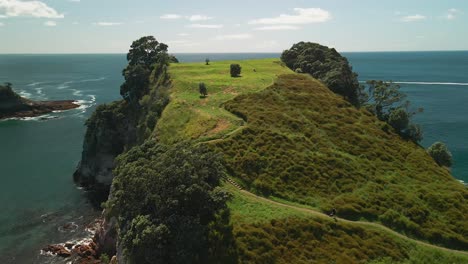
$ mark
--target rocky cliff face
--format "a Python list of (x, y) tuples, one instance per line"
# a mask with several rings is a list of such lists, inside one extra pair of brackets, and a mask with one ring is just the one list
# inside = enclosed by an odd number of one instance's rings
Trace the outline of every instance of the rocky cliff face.
[(126, 147), (133, 145), (136, 140), (136, 135), (135, 131), (136, 121), (135, 114), (131, 106), (126, 101), (120, 101), (109, 104), (99, 106), (87, 122), (87, 130), (83, 146), (82, 158), (73, 176), (76, 183), (81, 186), (89, 190), (92, 197), (92, 201), (99, 205), (102, 201), (106, 200), (113, 177), (112, 173), (115, 158), (124, 151)]
[(159, 117), (168, 101), (167, 93), (165, 92), (170, 85), (166, 67), (150, 77), (149, 92), (137, 101), (127, 101), (123, 100), (99, 106), (86, 123), (87, 129), (83, 145), (82, 158), (73, 176), (75, 182), (89, 191), (90, 199), (92, 203), (98, 206), (108, 198), (109, 193), (113, 178), (112, 170), (114, 169), (116, 157), (127, 150), (147, 139), (152, 133), (155, 125)]

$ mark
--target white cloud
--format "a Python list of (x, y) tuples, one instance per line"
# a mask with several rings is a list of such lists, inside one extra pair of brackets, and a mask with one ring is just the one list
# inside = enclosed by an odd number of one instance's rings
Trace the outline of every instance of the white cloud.
[(80, 0), (67, 0), (70, 2), (80, 2)]
[(300, 29), (300, 27), (288, 25), (276, 25), (272, 26), (267, 26), (254, 28), (254, 30), (266, 31), (283, 30), (296, 30)]
[(76, 21), (72, 23), (74, 25), (78, 25), (80, 23)]
[(46, 26), (53, 27), (57, 25), (58, 24), (54, 21), (48, 21), (44, 22), (45, 27)]
[(181, 44), (185, 44), (189, 42), (185, 40), (175, 40), (171, 41), (168, 41), (165, 43), (174, 45)]
[(4, 18), (8, 18), (7, 17), (6, 15), (0, 15), (0, 19)]
[(95, 25), (102, 26), (114, 26), (121, 25), (124, 23), (118, 22), (98, 22), (94, 23)]
[(448, 10), (446, 16), (445, 14), (445, 19), (449, 20), (453, 20), (456, 19), (457, 15), (461, 13), (458, 9), (452, 8)]
[(399, 19), (403, 22), (412, 22), (421, 21), (426, 19), (426, 16), (425, 16), (418, 14), (414, 14), (416, 15), (411, 15), (405, 16)]
[(46, 4), (40, 1), (30, 1), (8, 0), (0, 0), (0, 12), (4, 12), (4, 16), (11, 17), (16, 17), (20, 16), (42, 18), (50, 18), (48, 19), (57, 18), (64, 18), (64, 15), (59, 13), (54, 9), (50, 7)]
[(281, 25), (295, 24), (293, 25), (303, 24), (320, 23), (325, 22), (331, 19), (331, 14), (327, 11), (320, 8), (295, 8), (293, 9), (296, 14), (291, 15), (287, 14), (282, 14), (277, 17), (269, 18), (262, 18), (253, 20), (248, 23), (250, 24)]
[(267, 50), (271, 50), (279, 47), (279, 43), (275, 40), (268, 40), (260, 43), (255, 46), (258, 49)]
[(203, 15), (193, 15), (191, 16), (187, 16), (186, 19), (188, 19), (188, 20), (193, 22), (198, 21), (204, 21), (209, 20), (214, 18), (212, 17), (211, 17)]
[(214, 29), (219, 29), (224, 27), (224, 25), (220, 24), (191, 24), (186, 26), (189, 28), (197, 28)]
[(220, 35), (215, 38), (217, 40), (237, 40), (248, 39), (252, 38), (252, 35), (248, 34), (232, 34), (230, 35)]
[(1, 22), (0, 21), (0, 26), (4, 26), (5, 24)]
[(160, 15), (160, 19), (178, 19), (182, 18), (182, 16), (177, 14), (165, 14), (161, 16)]
[(177, 36), (185, 37), (191, 35), (187, 33), (180, 33), (176, 35), (179, 35)]

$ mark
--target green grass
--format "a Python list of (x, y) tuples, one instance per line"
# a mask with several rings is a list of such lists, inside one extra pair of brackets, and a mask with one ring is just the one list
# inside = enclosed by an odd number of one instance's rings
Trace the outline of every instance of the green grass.
[[(455, 180), (446, 169), (439, 167), (420, 146), (402, 139), (367, 111), (356, 109), (316, 80), (306, 75), (294, 74), (275, 59), (262, 60), (215, 62), (208, 66), (202, 63), (174, 64), (169, 68), (172, 79), (171, 99), (155, 129), (154, 136), (164, 143), (169, 144), (185, 140), (209, 143), (212, 148), (223, 153), (230, 174), (245, 188), (282, 203), (327, 211), (336, 206), (340, 217), (379, 222), (395, 230), (413, 237), (449, 247), (467, 249), (468, 241), (468, 222), (464, 220), (468, 214), (468, 190)], [(370, 226), (365, 229), (345, 223), (334, 224), (324, 219), (312, 219), (303, 212), (258, 201), (228, 187), (235, 196), (229, 203), (236, 237), (241, 249), (241, 257), (244, 263), (271, 263), (272, 257), (278, 263), (306, 263), (312, 258), (332, 263), (353, 263), (361, 259), (369, 261), (415, 263), (419, 255), (424, 254), (456, 263), (462, 263), (466, 258), (430, 250)], [(232, 78), (228, 75), (230, 63), (240, 63), (243, 68), (241, 78)], [(205, 82), (209, 96), (204, 99), (199, 97), (198, 82)], [(284, 232), (300, 233), (293, 239), (284, 239)], [(325, 239), (316, 236), (310, 226), (327, 235)], [(353, 246), (341, 253), (343, 240)]]
[(460, 264), (468, 262), (468, 256), (426, 247), (401, 238), (375, 227), (361, 228), (359, 224), (335, 222), (330, 218), (318, 217), (299, 210), (270, 203), (242, 193), (229, 184), (222, 187), (230, 191), (234, 198), (227, 204), (231, 210), (231, 221), (233, 225), (239, 253), (240, 263), (362, 263), (385, 264), (390, 263), (413, 264), (426, 263), (443, 264), (447, 263)]
[(375, 220), (403, 233), (449, 247), (468, 249), (468, 222), (464, 220), (468, 212), (468, 190), (453, 178), (446, 169), (439, 167), (421, 147), (411, 142), (402, 140), (397, 134), (391, 131), (385, 132), (385, 123), (379, 121), (367, 111), (355, 108), (314, 79), (305, 75), (291, 74), (281, 76), (272, 86), (256, 93), (240, 95), (225, 104), (225, 108), (248, 121), (245, 128), (231, 137), (213, 143), (215, 149), (223, 153), (230, 172), (246, 187), (265, 196), (272, 196), (328, 211), (334, 206), (342, 218)]
[[(202, 63), (189, 63), (171, 64), (170, 71), (172, 82), (171, 101), (164, 111), (155, 131), (155, 136), (163, 143), (172, 143), (187, 140), (206, 140), (220, 138), (233, 131), (244, 123), (242, 119), (225, 110), (222, 104), (241, 94), (257, 92), (271, 85), (278, 75), (292, 72), (288, 68), (282, 65), (278, 59), (264, 59), (258, 60), (211, 62), (209, 66)], [(239, 63), (242, 68), (241, 77), (235, 78), (230, 77), (230, 67), (231, 63)], [(199, 82), (205, 82), (209, 95), (205, 98), (200, 98), (198, 87)]]

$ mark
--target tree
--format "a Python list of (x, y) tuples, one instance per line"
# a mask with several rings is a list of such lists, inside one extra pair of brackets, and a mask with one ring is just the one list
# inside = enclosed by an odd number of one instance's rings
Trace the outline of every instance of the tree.
[(167, 45), (163, 43), (159, 43), (153, 36), (145, 36), (133, 42), (129, 51), (127, 55), (127, 59), (130, 65), (136, 65), (141, 64), (149, 68), (155, 63), (160, 62), (168, 63)]
[(206, 58), (205, 61), (206, 65), (209, 65), (210, 61), (209, 58)]
[(149, 141), (139, 146), (135, 147), (119, 157), (114, 171), (113, 194), (106, 204), (107, 217), (116, 217), (119, 231), (119, 238), (130, 263), (227, 263), (221, 260), (229, 259), (235, 263), (236, 254), (232, 231), (232, 227), (229, 222), (229, 209), (226, 204), (230, 194), (219, 187), (221, 178), (226, 172), (221, 155), (215, 153), (202, 144), (197, 146), (186, 143), (169, 146), (158, 144), (154, 141)]
[(202, 82), (203, 83), (199, 83), (199, 92), (202, 97), (206, 97), (207, 95), (207, 90), (206, 85)]
[(406, 97), (406, 95), (400, 91), (400, 86), (392, 82), (387, 82), (374, 80), (366, 81), (367, 86), (360, 86), (359, 97), (361, 107), (362, 106), (368, 105), (380, 120), (388, 120), (391, 111), (400, 107), (403, 105), (403, 101)]
[(320, 45), (316, 43), (306, 42), (300, 42), (293, 45), (289, 50), (285, 50), (281, 56), (281, 60), (291, 69), (300, 73), (307, 73), (320, 80), (334, 92), (343, 96), (355, 106), (359, 105), (358, 95), (359, 85), (357, 78), (357, 74), (352, 71), (352, 68), (346, 58), (340, 55), (335, 49)]
[(444, 143), (440, 142), (437, 142), (432, 145), (427, 150), (429, 154), (436, 162), (438, 164), (441, 166), (451, 167), (453, 162), (451, 153), (448, 149), (448, 148)]
[(397, 108), (397, 109), (391, 112), (388, 119), (388, 124), (392, 126), (396, 131), (400, 132), (408, 128), (409, 122), (409, 118), (408, 114), (405, 109), (401, 108)]
[(152, 36), (145, 36), (133, 42), (127, 56), (128, 64), (122, 73), (126, 81), (121, 86), (120, 93), (123, 98), (128, 101), (136, 102), (149, 91), (149, 77), (157, 65), (158, 69), (159, 69), (170, 64), (168, 63), (176, 57), (170, 56), (167, 52), (168, 45), (160, 43)]
[(230, 73), (231, 77), (239, 77), (241, 73), (241, 66), (238, 64), (231, 64), (230, 67)]

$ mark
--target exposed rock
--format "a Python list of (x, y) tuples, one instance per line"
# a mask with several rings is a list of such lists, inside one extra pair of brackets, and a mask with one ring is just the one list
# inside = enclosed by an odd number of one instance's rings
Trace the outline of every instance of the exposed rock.
[(106, 254), (109, 256), (116, 255), (116, 246), (118, 234), (116, 228), (116, 218), (112, 218), (109, 220), (103, 220), (99, 228), (96, 232), (94, 237), (94, 241), (99, 245), (99, 249), (98, 254)]
[(63, 246), (61, 245), (49, 245), (41, 250), (45, 251), (43, 252), (48, 252), (58, 256), (66, 258), (71, 256), (71, 252)]
[(99, 207), (101, 203), (106, 200), (108, 195), (113, 176), (112, 171), (115, 166), (114, 161), (116, 157), (124, 151), (126, 147), (132, 146), (136, 140), (136, 123), (138, 119), (135, 115), (134, 110), (124, 101), (119, 101), (109, 104), (99, 106), (87, 122), (87, 129), (83, 146), (82, 158), (73, 176), (75, 182), (89, 191), (90, 199), (93, 204)]

